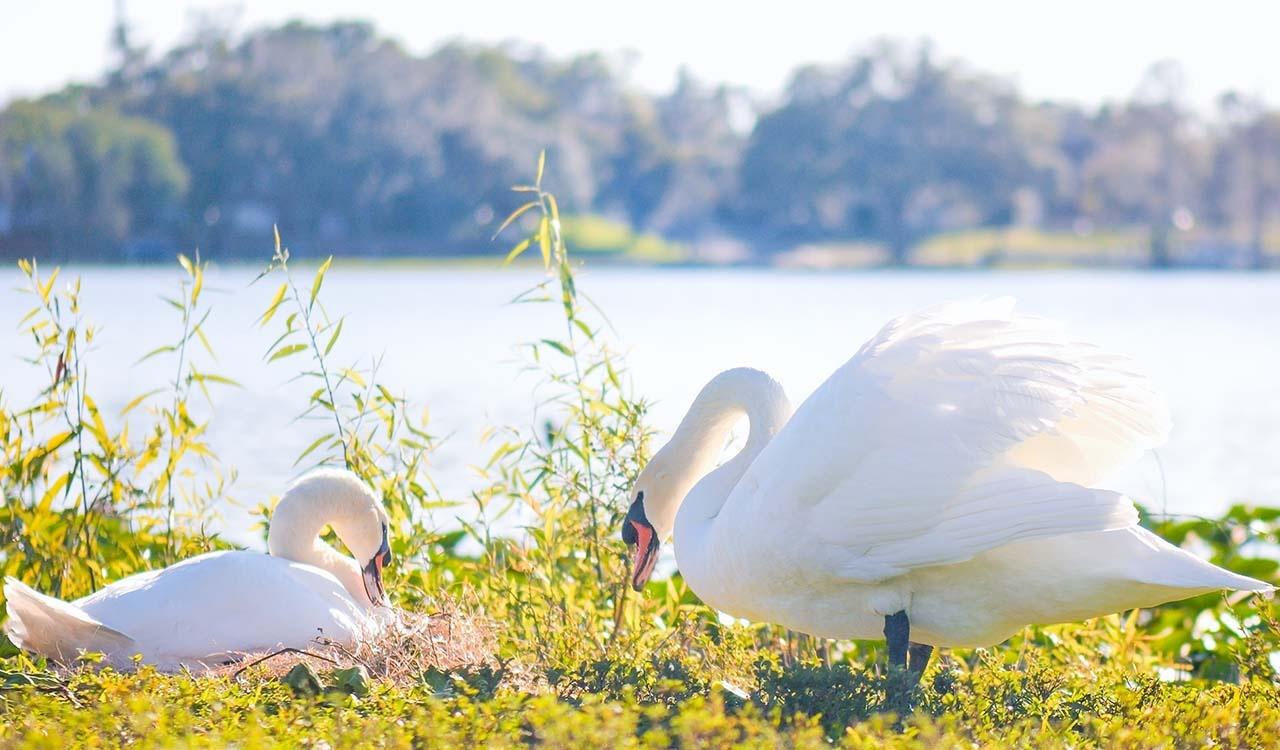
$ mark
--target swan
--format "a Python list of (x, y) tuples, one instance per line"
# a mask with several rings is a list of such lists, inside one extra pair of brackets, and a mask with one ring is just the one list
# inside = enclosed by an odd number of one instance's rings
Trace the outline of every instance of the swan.
[[(348, 646), (379, 631), (387, 602), (381, 572), (390, 561), (387, 514), (370, 488), (349, 471), (321, 469), (300, 478), (283, 495), (274, 512), (268, 538), (269, 554), (247, 551), (220, 551), (199, 555), (163, 569), (129, 576), (71, 603), (49, 597), (10, 577), (4, 585), (8, 614), (5, 631), (16, 646), (68, 664), (82, 652), (101, 652), (107, 665), (125, 669), (133, 664), (135, 655), (162, 670), (205, 669), (237, 660), (246, 653), (290, 647), (304, 648), (320, 635)], [(357, 559), (343, 555), (317, 536), (329, 524)]]
[[(1129, 361), (1068, 338), (1055, 323), (1014, 313), (1013, 299), (948, 303), (892, 320), (793, 412), (782, 387), (765, 373), (744, 367), (718, 374), (702, 389), (666, 445), (652, 457), (635, 481), (621, 536), (633, 551), (632, 586), (641, 591), (654, 570), (660, 543), (673, 533), (677, 566), (691, 590), (716, 610), (749, 620), (772, 622), (821, 638), (886, 639), (890, 667), (920, 678), (934, 647), (977, 647), (998, 644), (1028, 625), (1075, 621), (1223, 589), (1270, 593), (1272, 586), (1207, 563), (1140, 527), (1132, 501), (1093, 484), (1164, 440), (1170, 428), (1167, 406)], [(716, 468), (729, 430), (745, 415), (750, 431), (741, 451)]]

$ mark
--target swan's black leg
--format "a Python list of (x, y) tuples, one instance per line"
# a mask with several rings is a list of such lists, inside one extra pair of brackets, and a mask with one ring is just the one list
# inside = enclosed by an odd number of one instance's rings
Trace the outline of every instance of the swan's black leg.
[(908, 669), (913, 678), (913, 682), (918, 683), (926, 668), (930, 660), (933, 650), (933, 646), (925, 644), (911, 642), (909, 646), (908, 651)]
[(885, 710), (904, 715), (912, 710), (911, 697), (933, 650), (931, 646), (911, 642), (909, 618), (905, 610), (886, 616), (884, 630), (888, 653), (889, 670)]
[(907, 668), (907, 657), (909, 642), (909, 621), (906, 611), (900, 611), (893, 614), (885, 616), (884, 632), (888, 651), (889, 666), (903, 669)]

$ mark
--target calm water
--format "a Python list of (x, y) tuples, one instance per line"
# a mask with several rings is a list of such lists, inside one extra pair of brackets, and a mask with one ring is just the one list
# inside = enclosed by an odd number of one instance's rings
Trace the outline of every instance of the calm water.
[[(659, 431), (671, 430), (702, 383), (721, 369), (744, 364), (767, 370), (781, 381), (798, 403), (888, 318), (916, 307), (962, 296), (1014, 294), (1025, 311), (1065, 320), (1073, 333), (1138, 358), (1170, 400), (1176, 425), (1169, 445), (1109, 484), (1170, 512), (1214, 512), (1239, 499), (1280, 505), (1280, 275), (1112, 272), (902, 272), (818, 273), (763, 270), (610, 270), (587, 271), (579, 285), (609, 314), (638, 392), (657, 402), (652, 418)], [(330, 313), (348, 315), (336, 356), (343, 362), (384, 354), (381, 379), (430, 409), (434, 433), (449, 437), (434, 457), (434, 475), (447, 495), (462, 497), (473, 484), (471, 466), (488, 458), (478, 436), (487, 426), (537, 424), (537, 376), (522, 373), (516, 344), (563, 331), (552, 306), (506, 304), (541, 277), (530, 272), (344, 267), (339, 263), (327, 280), (324, 295)], [(305, 390), (287, 383), (301, 359), (266, 365), (262, 356), (277, 333), (253, 325), (272, 294), (270, 285), (249, 286), (253, 269), (211, 269), (208, 280), (214, 312), (205, 327), (219, 358), (204, 367), (240, 380), (243, 390), (216, 392), (210, 438), (214, 452), (241, 472), (233, 495), (248, 508), (279, 492), (293, 475), (292, 461), (314, 436), (314, 426), (291, 421), (304, 405)], [(177, 337), (179, 321), (157, 295), (176, 286), (179, 274), (171, 270), (83, 268), (85, 310), (103, 329), (89, 360), (91, 387), (105, 413), (116, 414), (133, 396), (170, 379), (172, 364), (133, 364), (142, 354)], [(0, 341), (0, 383), (10, 404), (24, 403), (41, 386), (42, 376), (21, 362), (29, 343), (10, 323)], [(0, 319), (15, 323), (30, 306), (15, 270), (0, 272)], [(250, 541), (244, 509), (224, 508), (220, 525), (235, 539)]]

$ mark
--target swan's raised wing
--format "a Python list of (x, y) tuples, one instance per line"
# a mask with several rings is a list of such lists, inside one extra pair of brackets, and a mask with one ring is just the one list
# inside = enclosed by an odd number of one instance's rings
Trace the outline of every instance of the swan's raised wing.
[(836, 575), (864, 581), (882, 580), (921, 566), (958, 562), (986, 550), (1028, 538), (1131, 526), (1137, 519), (1131, 502), (1122, 495), (1081, 486), (1162, 441), (1168, 429), (1167, 411), (1144, 378), (1134, 373), (1128, 362), (1066, 338), (1054, 324), (1013, 314), (1011, 299), (947, 305), (893, 320), (801, 405), (786, 426), (753, 462), (729, 501), (763, 517), (783, 512), (822, 545)]

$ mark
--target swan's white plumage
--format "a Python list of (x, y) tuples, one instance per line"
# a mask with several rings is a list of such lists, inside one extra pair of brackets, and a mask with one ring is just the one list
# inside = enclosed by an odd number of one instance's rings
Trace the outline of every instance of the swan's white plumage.
[[(373, 607), (363, 587), (355, 560), (329, 558), (333, 550), (314, 536), (329, 521), (346, 531), (350, 546), (370, 557), (378, 546), (384, 514), (370, 489), (349, 471), (320, 470), (301, 479), (287, 491), (279, 506), (286, 509), (271, 530), (273, 545), (311, 555), (305, 561), (247, 551), (219, 551), (196, 556), (163, 569), (134, 574), (71, 603), (41, 594), (10, 577), (4, 587), (8, 615), (4, 630), (17, 646), (67, 663), (83, 652), (101, 652), (107, 665), (130, 667), (135, 657), (164, 670), (208, 668), (234, 660), (247, 653), (288, 647), (305, 648), (319, 636), (348, 646), (378, 633), (390, 611)], [(292, 545), (280, 544), (280, 539), (299, 537)]]
[[(1226, 588), (1267, 592), (1269, 585), (1216, 568), (1139, 528), (1134, 504), (1122, 494), (1088, 486), (1164, 441), (1171, 426), (1166, 405), (1130, 361), (1069, 338), (1053, 323), (1013, 313), (1012, 299), (948, 304), (898, 318), (884, 327), (786, 419), (785, 399), (766, 375), (753, 371), (711, 381), (737, 384), (736, 397), (719, 388), (701, 394), (689, 414), (701, 414), (707, 403), (739, 401), (737, 412), (782, 416), (751, 427), (769, 435), (693, 486), (675, 519), (676, 558), (687, 582), (704, 600), (725, 612), (828, 637), (878, 638), (885, 614), (908, 611), (914, 640), (935, 645), (990, 645), (1031, 624), (1080, 619)], [(659, 452), (637, 482), (651, 518), (671, 514), (663, 505), (682, 500), (652, 489), (689, 485), (669, 478), (691, 470), (688, 457), (699, 438), (715, 440), (714, 418), (702, 425), (683, 423), (671, 441), (678, 449)]]
[[(314, 567), (254, 552), (222, 551), (190, 558), (167, 568), (129, 576), (69, 604), (39, 594), (12, 579), (6, 582), (6, 598), (10, 600), (10, 611), (22, 629), (17, 645), (66, 661), (75, 659), (79, 650), (104, 652), (109, 664), (126, 667), (137, 653), (144, 662), (165, 670), (210, 667), (234, 660), (246, 653), (307, 645), (320, 636), (348, 645), (377, 630), (369, 607), (358, 604), (331, 573)], [(67, 629), (65, 617), (26, 624), (35, 608), (14, 605), (12, 592), (24, 590), (23, 595), (41, 597), (44, 607), (59, 607), (79, 620), (100, 625), (99, 632)], [(116, 633), (122, 640), (103, 638), (104, 633)]]
[(1053, 324), (1014, 314), (1009, 300), (937, 307), (892, 321), (816, 391), (753, 462), (744, 477), (755, 501), (820, 520), (816, 534), (823, 543), (843, 547), (851, 553), (838, 570), (854, 580), (873, 582), (901, 574), (917, 566), (960, 562), (988, 549), (1029, 538), (1123, 528), (1138, 521), (1132, 502), (1122, 495), (1075, 484), (1124, 463), (1162, 438), (1168, 429), (1167, 411), (1146, 381), (1089, 346), (1067, 340)]
[(91, 617), (77, 606), (40, 593), (12, 577), (6, 577), (4, 591), (9, 617), (5, 624), (5, 633), (17, 647), (59, 659), (73, 658), (79, 650), (101, 653), (130, 653), (137, 649), (132, 638), (109, 627)]

